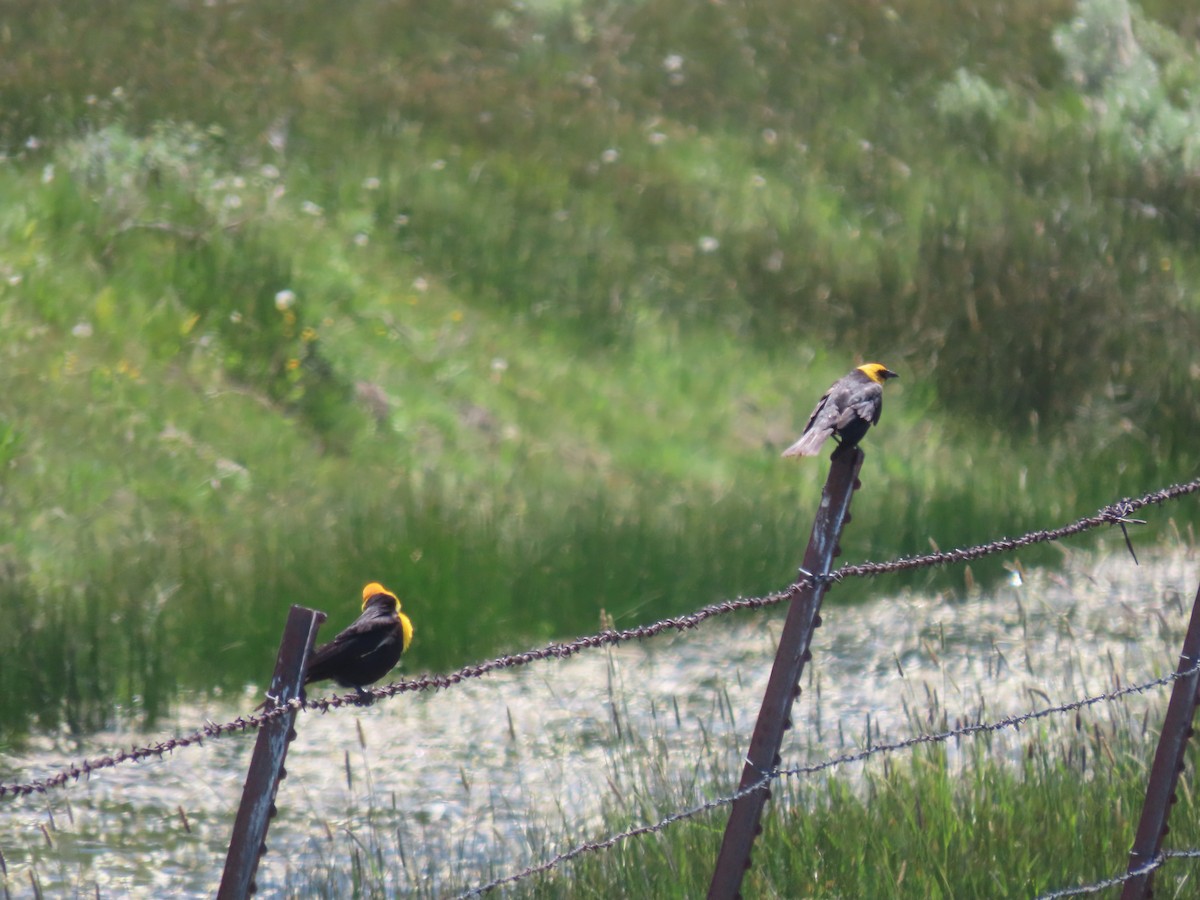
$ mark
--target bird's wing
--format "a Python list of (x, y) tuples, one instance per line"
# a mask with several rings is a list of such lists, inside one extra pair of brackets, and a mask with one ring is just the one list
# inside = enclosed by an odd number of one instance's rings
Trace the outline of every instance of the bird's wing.
[(811, 456), (816, 454), (823, 443), (833, 432), (835, 424), (832, 409), (827, 409), (832, 392), (827, 392), (819, 401), (809, 419), (799, 439), (782, 454), (784, 457), (799, 456)]
[(316, 667), (332, 658), (351, 658), (363, 655), (378, 646), (380, 639), (386, 633), (378, 630), (374, 632), (347, 629), (328, 643), (316, 649), (309, 658), (309, 668)]
[(856, 418), (866, 421), (873, 425), (878, 424), (882, 403), (882, 386), (875, 384), (871, 384), (864, 387), (849, 398), (837, 419), (836, 426), (839, 430), (846, 427)]
[(321, 680), (320, 669), (332, 660), (342, 660), (360, 658), (378, 649), (382, 644), (395, 639), (395, 623), (386, 616), (362, 616), (327, 643), (318, 648), (310, 655), (307, 668), (309, 680)]
[(818, 422), (829, 403), (833, 391), (827, 391), (821, 398), (816, 405), (802, 433), (807, 433)]

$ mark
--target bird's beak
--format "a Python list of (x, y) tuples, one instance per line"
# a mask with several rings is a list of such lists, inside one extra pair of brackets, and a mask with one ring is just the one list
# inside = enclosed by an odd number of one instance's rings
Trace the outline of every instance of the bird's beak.
[(898, 378), (901, 377), (896, 373), (884, 368), (880, 374), (885, 380), (889, 379)]

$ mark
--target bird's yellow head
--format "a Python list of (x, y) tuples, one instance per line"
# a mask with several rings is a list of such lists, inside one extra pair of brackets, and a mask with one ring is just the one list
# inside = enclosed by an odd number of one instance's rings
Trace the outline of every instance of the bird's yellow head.
[(861, 372), (874, 382), (882, 385), (887, 380), (893, 378), (899, 378), (898, 374), (887, 369), (884, 365), (877, 363), (870, 363), (857, 367), (857, 370)]
[(371, 582), (364, 586), (362, 593), (363, 599), (362, 607), (364, 611), (371, 600), (381, 595), (390, 599), (394, 605), (394, 610), (400, 621), (403, 633), (403, 650), (407, 651), (413, 637), (413, 627), (410, 619), (401, 610), (401, 602), (397, 596), (378, 582)]
[(397, 610), (400, 608), (400, 602), (396, 595), (377, 582), (371, 582), (364, 586), (362, 593), (362, 607), (364, 610), (372, 598), (379, 595), (383, 595), (391, 598), (394, 603)]

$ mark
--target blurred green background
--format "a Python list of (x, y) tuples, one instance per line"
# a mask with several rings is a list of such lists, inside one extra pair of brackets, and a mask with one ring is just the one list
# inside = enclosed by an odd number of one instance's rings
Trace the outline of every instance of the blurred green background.
[[(1076, 518), (1111, 500), (1196, 476), (1200, 252), (1200, 16), (1193, 4), (1118, 2), (806, 2), (416, 2), (94, 3), (10, 0), (0, 13), (0, 724), (7, 734), (64, 726), (86, 733), (127, 710), (152, 721), (181, 689), (208, 691), (266, 682), (289, 602), (326, 609), (329, 633), (355, 617), (361, 584), (379, 579), (401, 595), (417, 629), (407, 671), (435, 670), (597, 627), (604, 613), (623, 626), (788, 584), (801, 556), (826, 463), (779, 460), (826, 386), (856, 363), (878, 359), (901, 374), (871, 435), (845, 561), (956, 546)], [(1154, 526), (1193, 527), (1194, 504), (1153, 514)], [(928, 590), (960, 590), (962, 571), (907, 581)], [(891, 583), (837, 588), (832, 600), (896, 589)]]

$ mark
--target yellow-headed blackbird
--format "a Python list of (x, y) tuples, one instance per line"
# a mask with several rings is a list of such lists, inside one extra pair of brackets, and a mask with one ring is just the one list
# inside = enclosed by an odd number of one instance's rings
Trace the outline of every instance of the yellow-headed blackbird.
[(840, 445), (838, 449), (854, 447), (862, 439), (869, 427), (879, 421), (881, 411), (883, 385), (887, 379), (900, 377), (879, 363), (870, 363), (858, 367), (834, 383), (817, 404), (799, 440), (782, 453), (784, 457), (801, 456), (815, 456), (828, 438), (833, 435)]
[(397, 663), (410, 645), (413, 629), (410, 619), (402, 613), (399, 598), (378, 583), (372, 582), (363, 587), (362, 615), (330, 642), (316, 649), (309, 658), (305, 678), (305, 684), (331, 678), (341, 686), (359, 689), (384, 677)]

